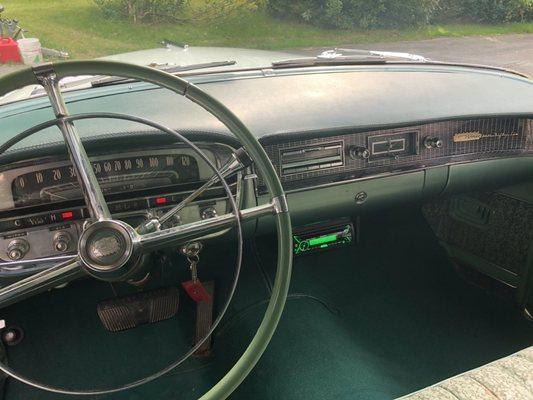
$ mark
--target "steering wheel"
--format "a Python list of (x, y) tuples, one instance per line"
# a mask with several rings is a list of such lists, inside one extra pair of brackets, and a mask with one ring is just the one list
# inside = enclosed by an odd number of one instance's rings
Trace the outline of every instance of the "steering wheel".
[[(10, 304), (37, 293), (87, 274), (104, 281), (125, 281), (138, 271), (142, 255), (161, 248), (189, 243), (223, 229), (236, 228), (239, 248), (235, 278), (227, 300), (206, 338), (212, 333), (227, 309), (237, 283), (242, 251), (242, 221), (273, 215), (276, 222), (278, 251), (277, 269), (271, 297), (259, 328), (244, 353), (222, 379), (203, 395), (201, 399), (226, 399), (252, 370), (266, 348), (277, 326), (287, 297), (292, 267), (292, 235), (290, 218), (284, 191), (274, 168), (261, 145), (238, 117), (217, 100), (196, 86), (180, 78), (159, 70), (119, 62), (101, 61), (80, 61), (48, 64), (15, 72), (0, 79), (0, 96), (27, 85), (42, 85), (48, 95), (56, 118), (27, 130), (0, 147), (0, 154), (20, 140), (47, 127), (56, 125), (62, 133), (91, 217), (89, 222), (84, 224), (78, 244), (77, 256), (0, 289), (0, 306)], [(112, 218), (91, 164), (73, 121), (91, 118), (111, 118), (138, 122), (175, 136), (194, 150), (214, 170), (214, 175), (202, 188), (220, 181), (226, 192), (233, 212), (211, 218), (165, 229), (157, 219), (150, 220), (139, 229)], [(218, 169), (199, 148), (176, 131), (146, 119), (124, 114), (98, 113), (69, 115), (58, 81), (63, 78), (82, 75), (99, 75), (129, 78), (154, 84), (183, 96), (199, 105), (218, 119), (232, 132), (242, 145), (222, 168)], [(244, 167), (247, 162), (253, 162), (264, 181), (272, 200), (265, 204), (245, 209), (239, 208), (225, 179), (228, 174)], [(107, 394), (132, 388), (156, 379), (176, 367), (202, 344), (202, 340), (180, 359), (162, 370), (145, 378), (116, 387), (105, 389), (79, 390), (60, 388), (32, 380), (0, 363), (0, 370), (11, 377), (36, 388), (62, 394), (83, 395)], [(188, 200), (194, 199), (195, 191)], [(110, 252), (108, 246), (115, 246)]]

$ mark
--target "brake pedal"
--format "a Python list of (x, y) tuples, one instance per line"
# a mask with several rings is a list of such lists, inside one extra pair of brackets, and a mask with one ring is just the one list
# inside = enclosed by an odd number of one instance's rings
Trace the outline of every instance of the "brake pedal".
[(115, 298), (103, 301), (98, 304), (97, 309), (98, 314), (102, 323), (106, 329), (112, 332), (116, 332), (134, 328), (141, 325), (152, 323), (168, 319), (176, 315), (178, 310), (179, 302), (179, 290), (175, 287), (167, 287), (139, 293), (120, 298)]

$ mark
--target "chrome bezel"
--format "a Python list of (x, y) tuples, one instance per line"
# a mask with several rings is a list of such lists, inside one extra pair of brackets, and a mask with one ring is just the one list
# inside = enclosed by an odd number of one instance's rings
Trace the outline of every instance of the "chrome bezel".
[[(116, 272), (126, 265), (134, 253), (135, 248), (139, 240), (138, 236), (133, 228), (124, 222), (115, 220), (105, 220), (96, 222), (87, 227), (82, 233), (80, 237), (78, 246), (79, 256), (82, 261), (82, 266), (92, 275), (97, 275), (100, 279), (107, 274)], [(124, 240), (125, 247), (120, 258), (116, 261), (109, 265), (99, 264), (95, 262), (88, 253), (88, 248), (92, 235), (103, 229), (110, 229), (119, 233)]]

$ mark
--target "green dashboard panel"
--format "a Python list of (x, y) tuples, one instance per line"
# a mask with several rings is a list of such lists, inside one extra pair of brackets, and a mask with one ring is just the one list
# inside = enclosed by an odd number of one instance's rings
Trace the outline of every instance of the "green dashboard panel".
[(448, 194), (460, 192), (491, 189), (495, 189), (506, 186), (510, 186), (522, 182), (533, 180), (533, 157), (523, 156), (525, 157), (506, 158), (477, 162), (454, 165), (450, 167), (448, 183), (443, 194)]
[[(289, 207), (294, 225), (298, 226), (326, 219), (360, 214), (372, 210), (404, 203), (420, 202), (443, 195), (449, 195), (476, 190), (491, 190), (533, 180), (533, 157), (524, 156), (483, 161), (424, 169), (412, 172), (393, 174), (368, 179), (352, 181), (291, 192), (287, 194)], [(266, 232), (272, 229), (272, 221), (265, 218), (258, 222), (258, 232)], [(269, 200), (267, 194), (259, 197), (259, 205)]]

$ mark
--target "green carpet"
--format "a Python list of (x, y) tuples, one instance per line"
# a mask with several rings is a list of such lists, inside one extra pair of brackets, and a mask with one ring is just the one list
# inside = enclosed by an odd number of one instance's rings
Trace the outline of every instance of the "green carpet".
[[(231, 399), (392, 399), (533, 344), (533, 324), (526, 322), (512, 304), (462, 281), (455, 273), (418, 211), (404, 209), (363, 218), (361, 224), (361, 243), (354, 247), (295, 259), (291, 296), (277, 333), (258, 366), (234, 394)], [(8, 349), (11, 365), (25, 371), (32, 377), (73, 387), (107, 386), (140, 376), (167, 363), (190, 343), (192, 335), (192, 307), (182, 295), (182, 306), (178, 318), (118, 334), (107, 333), (99, 324), (95, 310), (96, 301), (113, 296), (108, 285), (92, 281), (84, 281), (65, 289), (28, 300), (5, 311), (6, 319), (25, 328), (26, 338), (20, 345)], [(275, 250), (271, 240), (261, 238), (255, 252), (248, 251), (239, 288), (231, 307), (216, 336), (215, 357), (205, 360), (192, 359), (164, 378), (133, 391), (100, 398), (111, 399), (195, 399), (219, 379), (244, 350), (260, 321), (268, 294), (268, 281), (272, 279)], [(206, 256), (204, 273), (216, 279), (219, 297), (223, 296), (228, 283), (227, 274), (231, 272), (231, 256), (219, 246)], [(36, 391), (16, 382), (9, 381), (6, 399), (55, 399), (63, 397)], [(165, 281), (178, 280), (177, 274), (169, 274)]]

